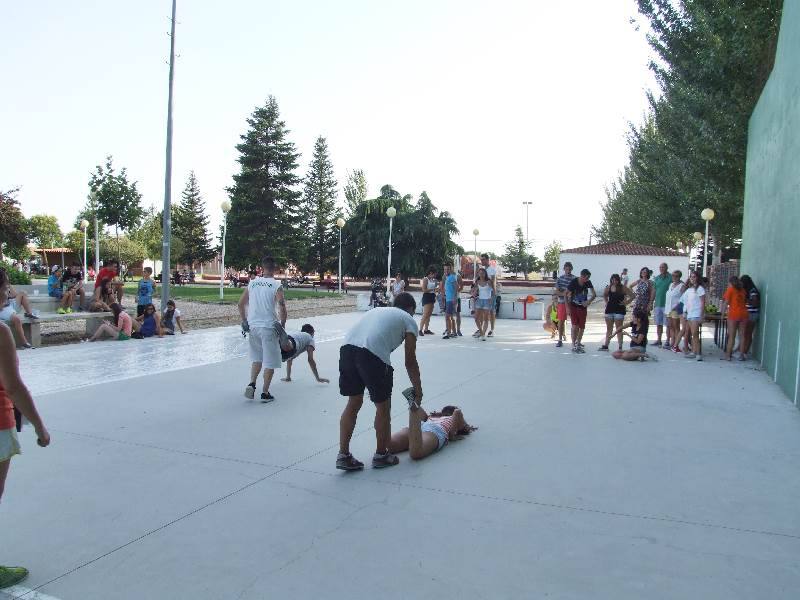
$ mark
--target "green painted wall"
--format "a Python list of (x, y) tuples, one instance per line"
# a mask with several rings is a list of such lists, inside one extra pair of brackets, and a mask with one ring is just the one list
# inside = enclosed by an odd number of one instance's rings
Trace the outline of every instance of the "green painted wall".
[(743, 232), (742, 273), (750, 274), (762, 294), (762, 313), (755, 345), (755, 353), (767, 372), (796, 405), (800, 399), (800, 249), (800, 0), (785, 0), (774, 68), (750, 120), (747, 159)]

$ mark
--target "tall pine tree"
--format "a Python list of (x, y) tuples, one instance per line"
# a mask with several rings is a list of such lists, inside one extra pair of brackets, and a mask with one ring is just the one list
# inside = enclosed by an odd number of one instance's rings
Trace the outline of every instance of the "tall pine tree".
[(316, 272), (322, 280), (326, 271), (336, 267), (338, 252), (338, 232), (335, 221), (341, 216), (341, 210), (336, 207), (337, 186), (333, 166), (329, 157), (326, 138), (320, 136), (316, 141), (313, 155), (306, 178), (302, 210), (302, 223), (306, 233), (308, 244), (306, 255), (301, 263), (303, 270)]
[(183, 248), (178, 258), (179, 262), (188, 264), (193, 268), (196, 263), (202, 263), (210, 260), (215, 257), (215, 252), (211, 247), (211, 243), (208, 232), (208, 225), (209, 221), (206, 211), (205, 203), (201, 195), (199, 187), (194, 171), (190, 171), (183, 195), (173, 222), (173, 232), (183, 243)]
[(256, 109), (247, 120), (249, 129), (241, 138), (241, 143), (236, 147), (239, 152), (240, 172), (233, 177), (234, 183), (228, 190), (232, 206), (228, 219), (228, 232), (226, 250), (226, 261), (235, 266), (257, 265), (264, 254), (271, 254), (281, 265), (295, 259), (301, 254), (303, 238), (299, 233), (300, 222), (298, 201), (302, 194), (297, 188), (301, 180), (296, 174), (298, 154), (293, 143), (287, 140), (288, 131), (280, 117), (277, 101), (271, 95), (264, 106)]

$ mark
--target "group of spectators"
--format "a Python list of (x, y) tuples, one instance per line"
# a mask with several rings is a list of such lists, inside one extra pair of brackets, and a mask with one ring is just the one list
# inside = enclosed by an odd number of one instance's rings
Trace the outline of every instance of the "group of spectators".
[[(700, 340), (700, 327), (705, 318), (708, 282), (699, 270), (691, 271), (685, 281), (680, 270), (670, 272), (667, 263), (661, 263), (657, 277), (647, 266), (641, 269), (637, 280), (629, 283), (626, 268), (619, 274), (613, 274), (601, 295), (605, 304), (606, 337), (600, 350), (607, 351), (612, 340), (617, 338), (618, 350), (613, 353), (615, 358), (627, 360), (644, 360), (655, 357), (647, 352), (650, 320), (654, 320), (656, 328), (654, 347), (681, 353), (687, 358), (703, 361)], [(578, 276), (573, 275), (573, 265), (568, 261), (556, 282), (547, 326), (552, 332), (552, 337), (558, 336), (557, 346), (561, 347), (565, 338), (565, 323), (568, 316), (572, 324), (571, 337), (573, 353), (581, 354), (585, 352), (582, 340), (588, 308), (597, 297), (588, 269), (583, 269)], [(732, 361), (738, 333), (739, 344), (738, 361), (747, 360), (759, 315), (760, 295), (750, 276), (731, 276), (720, 308), (721, 318), (727, 321), (728, 336), (723, 359)], [(630, 349), (623, 350), (623, 335), (630, 337)], [(631, 304), (631, 319), (628, 323), (624, 323), (627, 311)]]

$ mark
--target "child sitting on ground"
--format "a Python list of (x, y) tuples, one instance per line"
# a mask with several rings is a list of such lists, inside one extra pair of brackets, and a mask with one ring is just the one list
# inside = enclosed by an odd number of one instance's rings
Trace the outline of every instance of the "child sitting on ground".
[(169, 300), (167, 303), (167, 308), (164, 310), (161, 321), (161, 325), (163, 330), (166, 335), (175, 335), (176, 324), (182, 335), (188, 332), (183, 327), (181, 319), (181, 313), (179, 309), (177, 309), (174, 300)]
[(160, 338), (164, 336), (159, 315), (154, 305), (152, 303), (145, 306), (143, 314), (137, 317), (132, 327), (137, 330), (130, 336), (139, 339), (152, 337), (156, 335)]
[[(623, 334), (631, 338), (630, 349), (626, 351), (620, 350), (613, 352), (612, 355), (615, 359), (620, 359), (628, 361), (634, 361), (657, 360), (655, 357), (647, 353), (647, 336), (649, 324), (647, 313), (642, 310), (637, 309), (633, 314), (633, 318), (631, 322), (614, 332), (612, 339), (621, 329)], [(632, 329), (630, 334), (623, 330), (628, 328)]]
[(133, 321), (130, 315), (122, 309), (121, 305), (115, 302), (110, 305), (111, 312), (115, 315), (113, 323), (103, 322), (94, 334), (89, 341), (93, 342), (97, 341), (105, 335), (109, 336), (112, 340), (125, 341), (130, 339), (132, 335)]

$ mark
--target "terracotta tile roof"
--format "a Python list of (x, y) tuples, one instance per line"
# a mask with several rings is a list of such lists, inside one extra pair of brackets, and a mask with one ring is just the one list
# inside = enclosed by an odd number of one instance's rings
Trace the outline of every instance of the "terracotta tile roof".
[(599, 255), (633, 255), (664, 256), (677, 256), (684, 257), (688, 255), (673, 249), (655, 247), (623, 241), (614, 242), (561, 250), (562, 253), (588, 254)]

